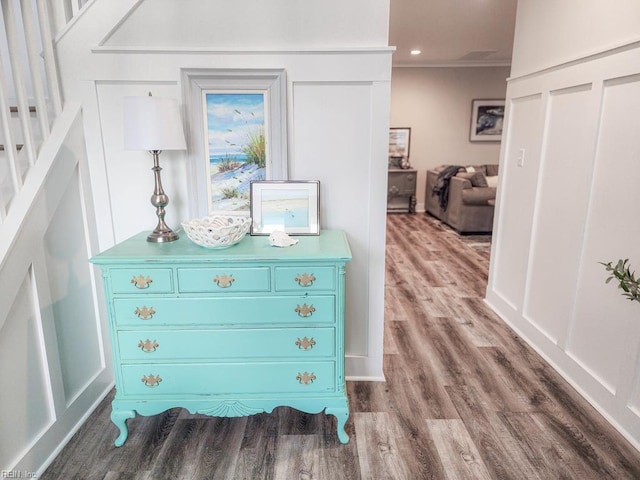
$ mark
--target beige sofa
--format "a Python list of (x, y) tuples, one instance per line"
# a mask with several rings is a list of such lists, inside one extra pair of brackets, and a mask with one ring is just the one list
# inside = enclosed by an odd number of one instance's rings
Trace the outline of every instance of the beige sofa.
[(498, 170), (498, 165), (492, 164), (462, 168), (449, 180), (448, 194), (442, 203), (447, 203), (441, 206), (441, 200), (438, 195), (434, 194), (434, 187), (443, 183), (438, 181), (438, 174), (449, 166), (444, 165), (427, 171), (427, 176), (425, 197), (426, 211), (450, 226), (459, 233), (487, 233), (492, 231), (496, 190)]

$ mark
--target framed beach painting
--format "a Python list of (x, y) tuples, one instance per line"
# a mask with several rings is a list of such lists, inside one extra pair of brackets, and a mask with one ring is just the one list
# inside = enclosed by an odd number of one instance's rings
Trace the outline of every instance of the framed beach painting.
[(286, 72), (281, 69), (200, 69), (182, 69), (183, 94), (188, 130), (187, 138), (189, 155), (187, 192), (189, 203), (189, 213), (192, 218), (213, 215), (250, 215), (250, 185), (252, 181), (267, 180), (286, 180), (288, 171), (287, 158), (286, 93)]
[(245, 212), (249, 210), (250, 194), (249, 189), (252, 181), (266, 180), (267, 159), (266, 138), (269, 126), (266, 121), (268, 105), (264, 92), (210, 91), (202, 91), (205, 123), (204, 122), (206, 144), (205, 149), (207, 173), (207, 197), (210, 201), (209, 209), (213, 212)]
[(470, 141), (474, 142), (487, 141), (501, 141), (503, 124), (505, 108), (505, 100), (473, 100), (472, 105), (470, 135)]
[(282, 231), (291, 235), (320, 235), (320, 214), (319, 181), (253, 181), (251, 185), (250, 193), (251, 201), (251, 216), (252, 220), (251, 235), (268, 235), (275, 231)]

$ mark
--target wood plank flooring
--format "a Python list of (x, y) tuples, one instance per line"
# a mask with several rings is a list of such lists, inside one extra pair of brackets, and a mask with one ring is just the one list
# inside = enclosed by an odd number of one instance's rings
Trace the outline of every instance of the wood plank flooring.
[(352, 414), (346, 426), (352, 441), (343, 447), (336, 438), (334, 417), (306, 414), (282, 407), (266, 414), (243, 418), (214, 418), (191, 415), (177, 408), (153, 417), (137, 417), (129, 421), (130, 436), (122, 448), (112, 446), (118, 430), (110, 423), (110, 394), (42, 476), (42, 480), (283, 479), (327, 480), (346, 479), (544, 479), (640, 479), (640, 454), (552, 369), (492, 313), (484, 303), (489, 258), (488, 237), (460, 237), (428, 215), (388, 215), (384, 369), (387, 382), (347, 382)]

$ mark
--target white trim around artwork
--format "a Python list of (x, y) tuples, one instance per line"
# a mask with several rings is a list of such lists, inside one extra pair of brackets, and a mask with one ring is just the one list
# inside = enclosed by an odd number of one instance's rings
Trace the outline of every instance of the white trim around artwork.
[[(219, 213), (230, 213), (213, 211), (210, 196), (210, 179), (205, 132), (205, 113), (203, 107), (203, 96), (207, 92), (263, 92), (268, 109), (265, 113), (268, 117), (266, 121), (269, 127), (266, 143), (267, 155), (266, 180), (284, 180), (288, 178), (286, 86), (286, 73), (284, 69), (183, 69), (181, 77), (187, 127), (187, 141), (189, 153), (188, 169), (189, 205), (190, 216), (194, 218)], [(249, 215), (249, 210), (234, 212), (238, 214)]]

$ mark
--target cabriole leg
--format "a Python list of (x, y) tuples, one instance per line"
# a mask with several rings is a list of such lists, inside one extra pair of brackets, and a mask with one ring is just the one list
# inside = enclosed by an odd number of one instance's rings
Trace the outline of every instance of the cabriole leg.
[(337, 420), (337, 433), (339, 440), (342, 444), (347, 444), (349, 441), (349, 437), (345, 430), (345, 426), (347, 421), (349, 417), (349, 412), (348, 408), (327, 408), (325, 411), (326, 414), (335, 416)]
[(112, 421), (120, 430), (120, 434), (114, 442), (114, 446), (118, 447), (122, 446), (125, 442), (128, 436), (128, 429), (126, 421), (130, 418), (135, 418), (136, 412), (132, 410), (113, 410), (110, 417)]

